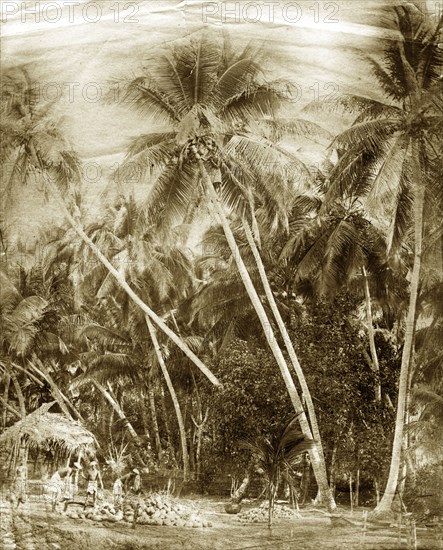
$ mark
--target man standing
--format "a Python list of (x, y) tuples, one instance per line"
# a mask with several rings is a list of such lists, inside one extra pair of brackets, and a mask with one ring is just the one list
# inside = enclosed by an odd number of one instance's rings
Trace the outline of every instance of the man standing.
[(26, 502), (27, 490), (27, 467), (25, 463), (21, 463), (17, 468), (11, 491), (12, 499), (14, 502), (17, 509), (20, 504), (24, 504)]
[(66, 511), (69, 504), (73, 502), (74, 499), (78, 492), (78, 477), (79, 473), (82, 468), (80, 462), (74, 462), (70, 468), (70, 472), (66, 479), (64, 499), (64, 511)]
[(97, 461), (92, 461), (88, 470), (86, 476), (82, 476), (87, 480), (87, 492), (84, 507), (85, 510), (91, 495), (92, 501), (92, 506), (95, 507), (97, 495), (98, 487), (98, 482), (100, 482), (101, 489), (104, 489), (102, 480), (101, 475), (97, 467)]

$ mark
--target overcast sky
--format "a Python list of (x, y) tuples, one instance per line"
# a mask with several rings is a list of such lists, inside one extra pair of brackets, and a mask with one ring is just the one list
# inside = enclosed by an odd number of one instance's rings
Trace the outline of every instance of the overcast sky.
[[(2, 68), (24, 65), (39, 84), (42, 100), (54, 100), (54, 115), (78, 152), (90, 167), (90, 187), (95, 197), (90, 208), (96, 208), (99, 194), (110, 171), (121, 159), (129, 138), (152, 130), (152, 124), (117, 103), (106, 103), (101, 99), (111, 79), (139, 74), (141, 65), (153, 48), (208, 26), (216, 33), (226, 28), (238, 47), (252, 38), (263, 40), (272, 52), (272, 61), (268, 67), (278, 76), (289, 77), (300, 89), (300, 106), (320, 94), (351, 92), (377, 96), (378, 90), (366, 67), (359, 62), (354, 49), (375, 50), (384, 31), (377, 26), (376, 12), (382, 1), (337, 0), (333, 2), (297, 1), (256, 1), (203, 2), (195, 0), (142, 0), (128, 1), (98, 0), (91, 2), (83, 0), (27, 2), (2, 0)], [(9, 208), (6, 218), (14, 225), (24, 216), (32, 234), (36, 232), (39, 217), (36, 210), (45, 206), (41, 201), (30, 196), (16, 208)], [(96, 169), (102, 177), (95, 178)]]

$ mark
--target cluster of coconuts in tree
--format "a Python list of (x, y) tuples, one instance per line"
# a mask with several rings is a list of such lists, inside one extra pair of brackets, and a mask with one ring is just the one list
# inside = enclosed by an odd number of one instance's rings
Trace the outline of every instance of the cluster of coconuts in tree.
[(200, 160), (209, 161), (214, 167), (218, 167), (218, 146), (213, 136), (209, 135), (204, 135), (202, 136), (196, 136), (188, 142), (185, 151), (185, 156), (188, 161), (192, 162), (196, 162)]

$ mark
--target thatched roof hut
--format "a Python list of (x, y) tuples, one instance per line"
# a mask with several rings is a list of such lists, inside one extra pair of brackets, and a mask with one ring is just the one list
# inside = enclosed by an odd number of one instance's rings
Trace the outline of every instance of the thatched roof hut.
[(52, 451), (60, 456), (68, 456), (79, 451), (94, 448), (97, 444), (95, 436), (78, 422), (68, 418), (62, 414), (49, 412), (55, 401), (43, 405), (4, 431), (0, 436), (0, 447), (7, 447), (12, 453), (11, 462), (15, 462), (20, 448), (35, 449), (42, 451)]

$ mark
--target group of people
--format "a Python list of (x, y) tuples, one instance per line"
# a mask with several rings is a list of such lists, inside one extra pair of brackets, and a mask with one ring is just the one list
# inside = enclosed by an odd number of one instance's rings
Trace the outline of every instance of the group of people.
[[(59, 469), (48, 479), (44, 480), (43, 486), (46, 500), (51, 507), (52, 511), (56, 511), (58, 504), (63, 504), (63, 510), (66, 511), (70, 503), (72, 503), (78, 493), (79, 476), (86, 480), (86, 496), (83, 506), (85, 510), (88, 505), (95, 507), (99, 494), (99, 490), (104, 491), (103, 480), (96, 460), (92, 460), (84, 471), (79, 460), (66, 467)], [(125, 495), (140, 495), (142, 489), (141, 476), (139, 470), (135, 468), (124, 476), (116, 476), (113, 485), (113, 498), (115, 507), (120, 509)], [(26, 502), (27, 488), (27, 467), (23, 462), (16, 469), (14, 480), (11, 489), (11, 499), (17, 507)]]
[(75, 462), (70, 466), (56, 470), (49, 480), (44, 483), (44, 493), (51, 505), (52, 510), (55, 511), (59, 503), (63, 503), (64, 512), (66, 511), (69, 503), (73, 501), (78, 492), (79, 475), (81, 474), (83, 478), (87, 480), (86, 497), (84, 505), (85, 509), (91, 499), (94, 507), (99, 489), (99, 482), (103, 491), (103, 484), (100, 472), (98, 468), (97, 462), (94, 460), (89, 463), (86, 473), (81, 472), (83, 469), (80, 462)]
[[(63, 468), (54, 473), (48, 483), (49, 492), (53, 511), (55, 511), (58, 503), (63, 502), (65, 512), (68, 506), (74, 499), (78, 492), (78, 479), (80, 471), (82, 468), (79, 462), (75, 462), (71, 467)], [(138, 496), (141, 492), (141, 478), (139, 470), (134, 468), (131, 472), (121, 477), (117, 476), (114, 481), (113, 488), (113, 494), (114, 506), (118, 508), (122, 505), (124, 495), (130, 494), (131, 492)], [(85, 472), (80, 473), (87, 483), (86, 490), (86, 496), (83, 507), (85, 509), (90, 503), (94, 508), (99, 494), (99, 490), (104, 491), (104, 487), (102, 478), (97, 461), (92, 460)]]

